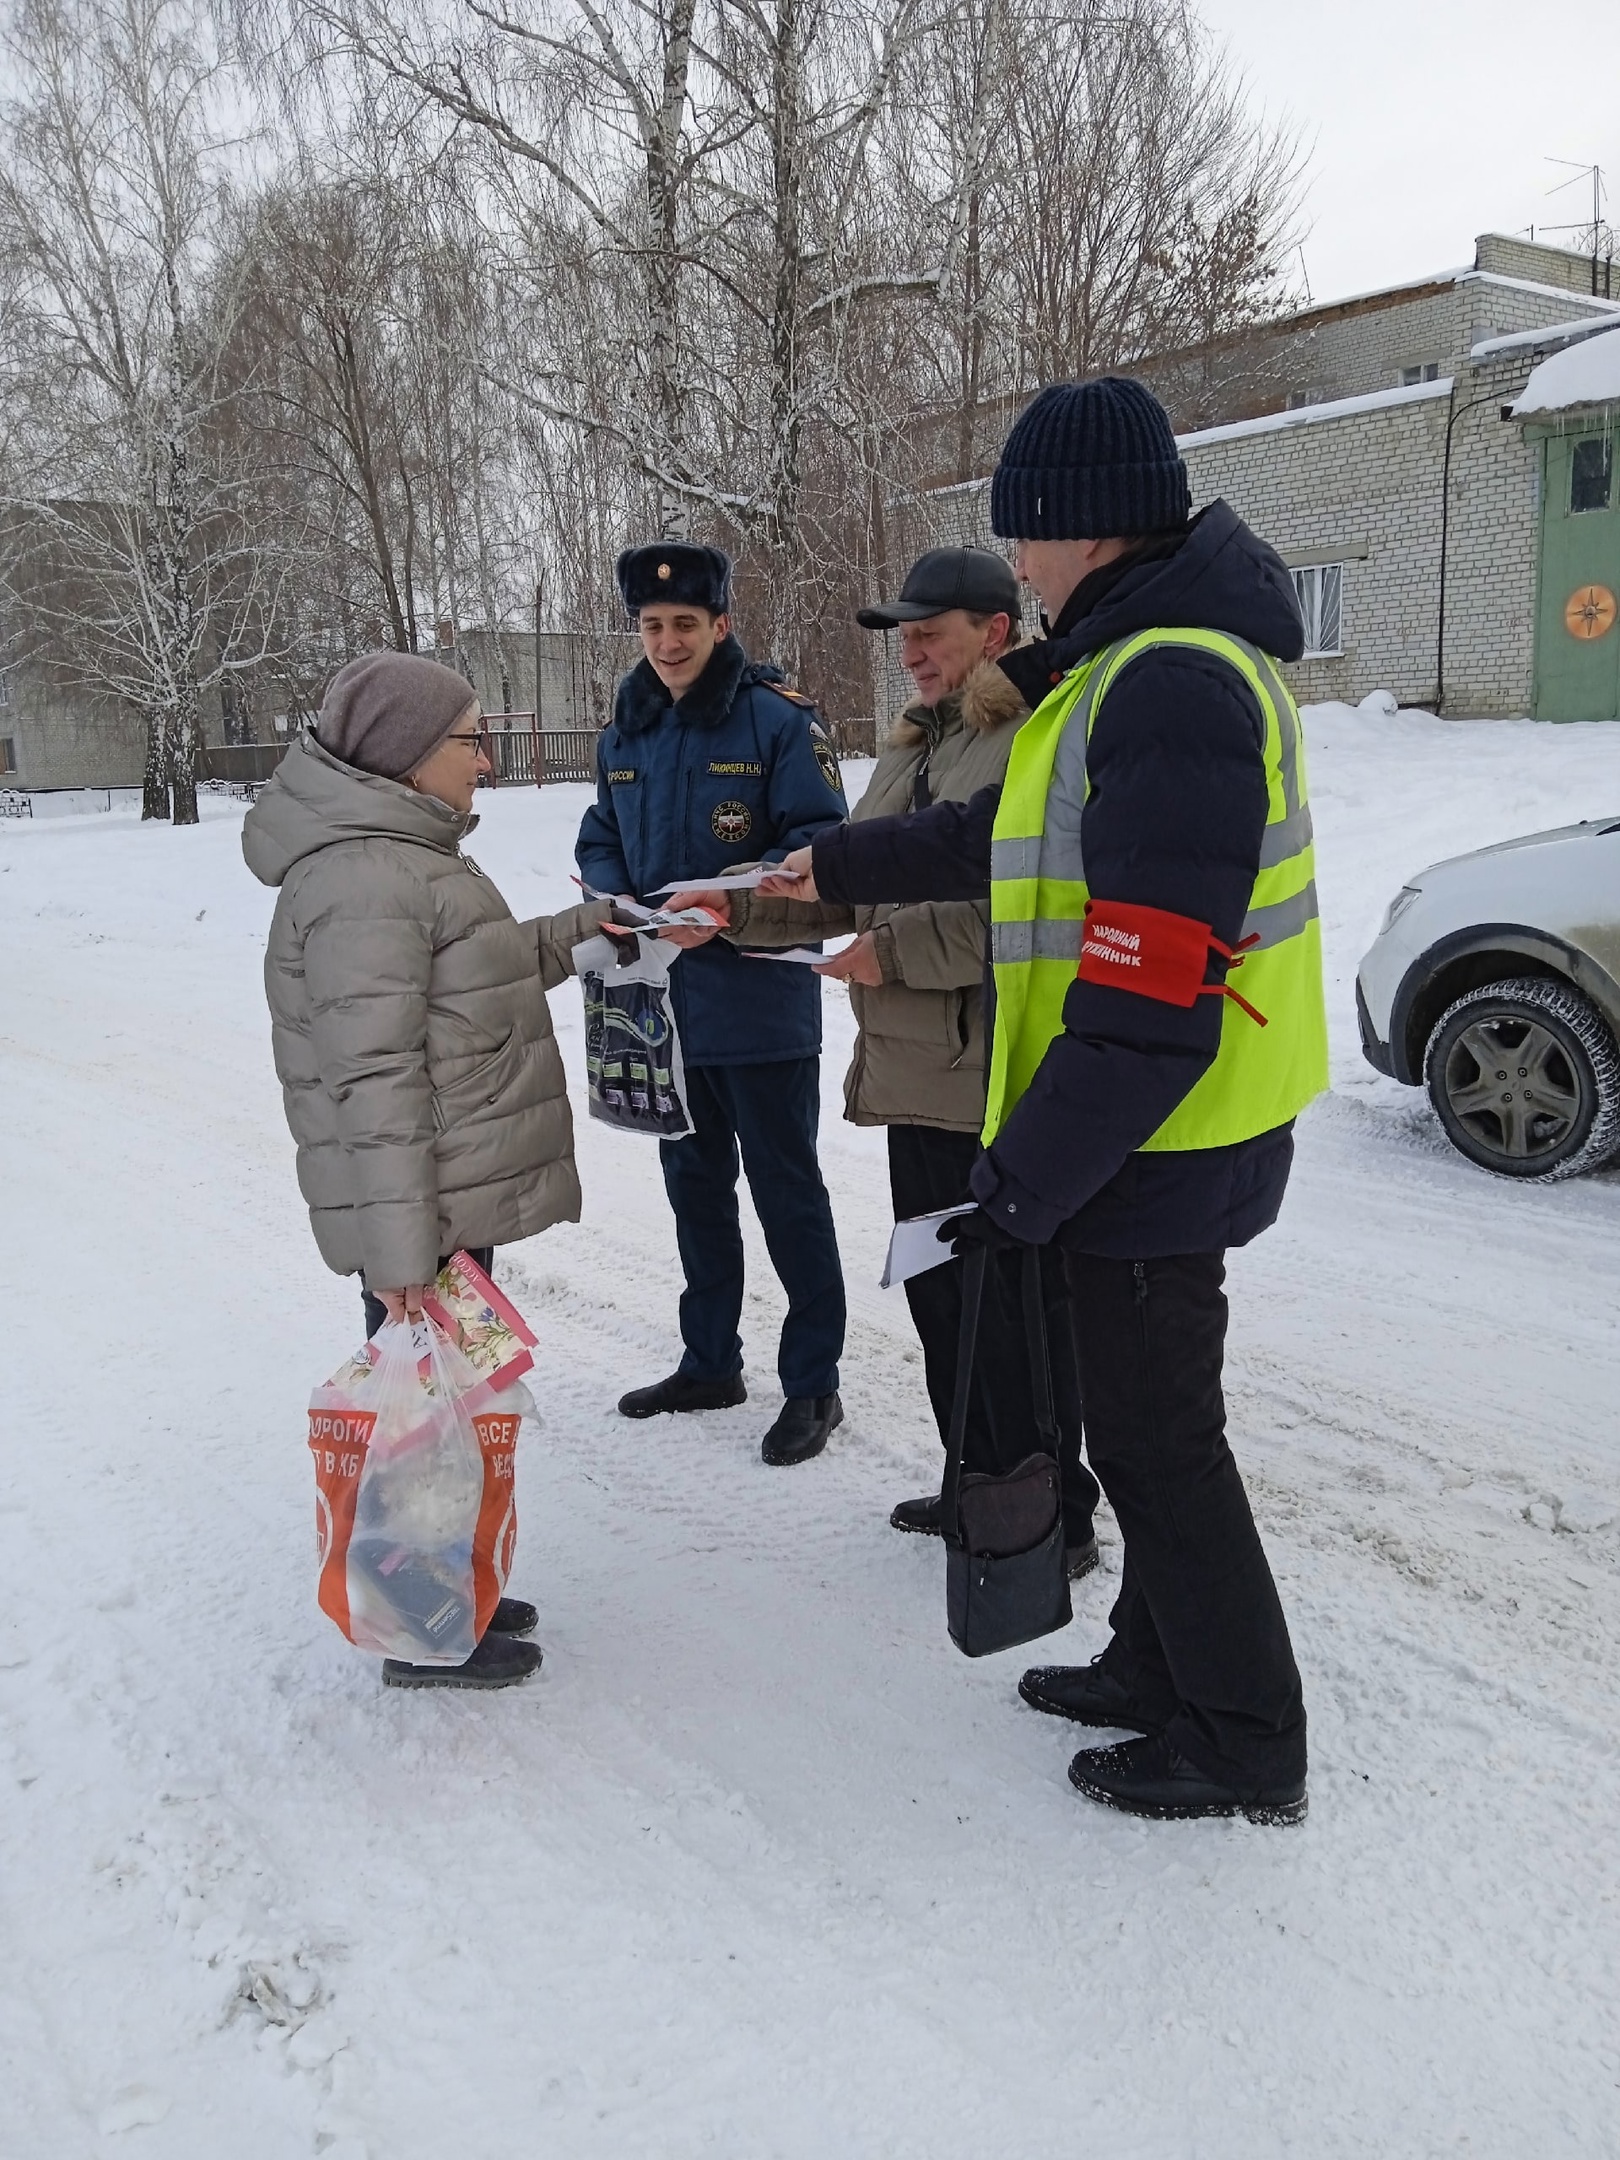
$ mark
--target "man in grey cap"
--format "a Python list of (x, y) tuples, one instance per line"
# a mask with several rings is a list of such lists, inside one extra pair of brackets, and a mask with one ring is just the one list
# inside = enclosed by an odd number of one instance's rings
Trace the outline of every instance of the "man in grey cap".
[[(847, 982), (859, 1033), (844, 1092), (849, 1121), (886, 1127), (892, 1201), (897, 1220), (965, 1201), (986, 1105), (983, 988), (989, 908), (972, 900), (853, 908), (737, 894), (709, 896), (711, 906), (731, 901), (731, 940), (742, 945), (792, 944), (856, 931), (855, 942), (817, 970)], [(997, 661), (1020, 642), (1020, 596), (1012, 568), (1001, 555), (974, 549), (930, 549), (912, 565), (897, 599), (858, 611), (862, 627), (900, 633), (900, 655), (918, 693), (896, 722), (854, 819), (911, 814), (937, 800), (965, 802), (979, 789), (1000, 785), (1027, 703)], [(968, 1467), (995, 1474), (1011, 1470), (1037, 1443), (1017, 1267), (998, 1260), (986, 1284), (965, 1446)], [(1092, 1519), (1099, 1488), (1079, 1460), (1080, 1420), (1070, 1322), (1062, 1276), (1052, 1271), (1048, 1324), (1064, 1471), (1066, 1540), (1071, 1574), (1085, 1574), (1098, 1561)], [(943, 1442), (948, 1432), (955, 1382), (963, 1265), (954, 1259), (904, 1285), (923, 1353), (926, 1385)], [(941, 1503), (937, 1490), (899, 1502), (889, 1519), (899, 1530), (938, 1535)]]

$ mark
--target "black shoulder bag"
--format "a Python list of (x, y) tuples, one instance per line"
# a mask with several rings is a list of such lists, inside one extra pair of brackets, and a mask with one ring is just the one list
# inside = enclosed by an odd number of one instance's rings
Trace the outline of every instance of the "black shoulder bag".
[(987, 1255), (980, 1245), (966, 1255), (954, 1398), (942, 1499), (942, 1526), (947, 1558), (947, 1613), (950, 1636), (963, 1653), (974, 1658), (1020, 1644), (1064, 1627), (1072, 1617), (1064, 1538), (1061, 1486), (1038, 1248), (1029, 1247), (1022, 1256), (1022, 1300), (1037, 1431), (1044, 1452), (1034, 1452), (1003, 1476), (961, 1470)]

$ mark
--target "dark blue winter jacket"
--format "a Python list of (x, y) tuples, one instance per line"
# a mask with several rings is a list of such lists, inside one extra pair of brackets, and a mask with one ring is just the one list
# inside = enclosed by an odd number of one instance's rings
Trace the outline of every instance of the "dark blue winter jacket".
[[(779, 671), (750, 661), (735, 637), (727, 636), (693, 686), (675, 702), (645, 658), (619, 683), (614, 718), (598, 745), (598, 799), (582, 821), (576, 854), (582, 879), (600, 891), (646, 897), (671, 880), (694, 885), (742, 861), (781, 858), (848, 814), (832, 742), (808, 700), (784, 687)], [(719, 939), (683, 953), (672, 971), (672, 995), (685, 1061), (696, 1066), (781, 1062), (820, 1051), (820, 980), (807, 968), (745, 957)]]
[[(1185, 1152), (1143, 1152), (1144, 1144), (1215, 1060), (1223, 1001), (1200, 997), (1186, 1010), (1106, 985), (1076, 981), (1067, 994), (1063, 1029), (972, 1180), (973, 1195), (1014, 1235), (1106, 1256), (1140, 1259), (1242, 1246), (1277, 1218), (1292, 1161), (1291, 1124), (1227, 1147)], [(1259, 704), (1230, 665), (1207, 653), (1153, 647), (1123, 668), (1101, 705), (1087, 756), (1088, 790), (1080, 834), (1091, 892), (1193, 918), (1236, 941), (1257, 874), (1267, 807)], [(1008, 654), (1000, 663), (1033, 707), (1076, 665), (1115, 640), (1152, 627), (1203, 627), (1233, 633), (1285, 661), (1299, 657), (1304, 637), (1291, 579), (1280, 558), (1223, 503), (1215, 503), (1181, 534), (1096, 571), (1072, 593), (1048, 638)], [(857, 902), (986, 897), (989, 891), (992, 830), (1001, 790), (985, 789), (965, 804), (945, 803), (903, 819), (873, 819), (815, 843), (815, 878), (823, 900)]]

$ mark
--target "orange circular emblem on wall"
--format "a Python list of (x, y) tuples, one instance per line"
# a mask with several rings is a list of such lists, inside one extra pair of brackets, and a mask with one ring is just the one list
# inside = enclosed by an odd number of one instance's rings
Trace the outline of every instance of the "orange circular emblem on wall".
[(1602, 637), (1613, 627), (1620, 609), (1615, 594), (1603, 586), (1595, 583), (1577, 589), (1567, 602), (1564, 614), (1566, 628), (1573, 637), (1583, 641), (1591, 641)]

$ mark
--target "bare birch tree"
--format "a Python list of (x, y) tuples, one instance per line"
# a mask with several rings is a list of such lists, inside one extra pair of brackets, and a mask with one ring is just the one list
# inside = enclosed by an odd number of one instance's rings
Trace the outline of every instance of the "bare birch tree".
[(222, 184), (216, 67), (200, 29), (177, 0), (26, 0), (4, 39), (18, 89), (0, 112), (0, 246), (17, 294), (12, 392), (24, 408), (4, 495), (24, 544), (12, 603), (38, 625), (81, 689), (142, 713), (148, 729), (143, 814), (195, 823), (203, 693), (262, 662), (274, 635), (275, 581), (257, 536), (250, 486), (233, 455), (244, 446), (230, 425), (220, 367), (233, 301), (210, 277)]

